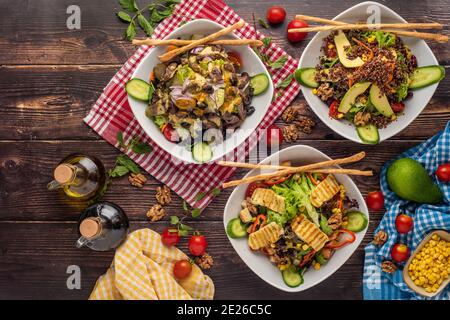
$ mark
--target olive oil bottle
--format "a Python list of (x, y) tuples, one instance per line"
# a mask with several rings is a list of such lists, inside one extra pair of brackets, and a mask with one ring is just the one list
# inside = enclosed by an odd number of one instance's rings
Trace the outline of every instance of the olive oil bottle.
[(47, 185), (48, 190), (62, 190), (67, 197), (74, 200), (92, 200), (99, 197), (103, 192), (107, 182), (106, 171), (101, 161), (94, 157), (81, 154), (71, 154), (62, 160), (54, 170), (54, 180)]

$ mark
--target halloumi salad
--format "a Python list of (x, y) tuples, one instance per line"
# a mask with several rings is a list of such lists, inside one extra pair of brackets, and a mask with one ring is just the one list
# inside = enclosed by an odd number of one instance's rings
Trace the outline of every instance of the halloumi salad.
[(359, 210), (357, 201), (348, 197), (344, 185), (340, 184), (332, 174), (310, 173), (298, 173), (290, 176), (250, 183), (248, 187), (238, 217), (230, 220), (227, 225), (227, 233), (230, 238), (248, 238), (248, 244), (251, 250), (265, 254), (270, 261), (276, 265), (281, 272), (284, 282), (291, 287), (297, 287), (304, 282), (304, 274), (310, 267), (317, 271), (331, 259), (335, 251), (355, 241), (356, 237), (355, 233), (362, 231), (367, 227), (368, 221), (367, 216)]

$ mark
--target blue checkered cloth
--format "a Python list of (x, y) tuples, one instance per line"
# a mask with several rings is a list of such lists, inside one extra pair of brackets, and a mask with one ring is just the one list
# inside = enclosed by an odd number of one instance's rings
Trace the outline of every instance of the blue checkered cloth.
[[(402, 270), (398, 269), (394, 274), (388, 274), (381, 271), (381, 264), (384, 260), (389, 259), (392, 246), (396, 243), (405, 243), (413, 251), (427, 234), (436, 229), (450, 230), (450, 184), (439, 183), (434, 174), (439, 164), (450, 162), (450, 122), (448, 122), (445, 130), (421, 144), (411, 149), (385, 164), (381, 172), (381, 189), (385, 198), (385, 206), (387, 210), (376, 231), (383, 230), (388, 234), (388, 239), (382, 247), (378, 247), (371, 243), (365, 248), (365, 260), (363, 282), (363, 297), (367, 300), (422, 299), (426, 298), (414, 293), (403, 280)], [(426, 169), (445, 195), (444, 203), (437, 205), (419, 204), (400, 199), (389, 189), (386, 179), (386, 169), (395, 159), (408, 157), (419, 161)], [(414, 217), (414, 229), (404, 236), (396, 232), (395, 223), (396, 216), (400, 213), (406, 213)], [(438, 295), (432, 298), (438, 300), (450, 300), (450, 284)]]

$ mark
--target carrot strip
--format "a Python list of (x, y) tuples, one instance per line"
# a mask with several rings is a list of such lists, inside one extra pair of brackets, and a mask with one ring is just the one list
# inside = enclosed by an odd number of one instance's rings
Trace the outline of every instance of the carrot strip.
[(355, 42), (359, 45), (365, 48), (365, 49), (369, 51), (369, 59), (367, 60), (371, 60), (374, 56), (373, 50), (368, 46), (366, 45), (362, 42), (353, 37), (352, 40)]

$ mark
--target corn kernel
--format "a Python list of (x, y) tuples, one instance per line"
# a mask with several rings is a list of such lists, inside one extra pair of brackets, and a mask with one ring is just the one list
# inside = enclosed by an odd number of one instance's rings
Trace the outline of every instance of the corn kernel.
[(306, 251), (307, 249), (308, 251), (309, 245), (305, 244), (304, 244), (302, 247), (302, 249)]
[(315, 96), (316, 95), (318, 91), (317, 89), (313, 89), (312, 92)]
[(320, 263), (317, 263), (317, 261), (314, 265), (314, 269), (317, 270), (319, 270), (321, 267)]

